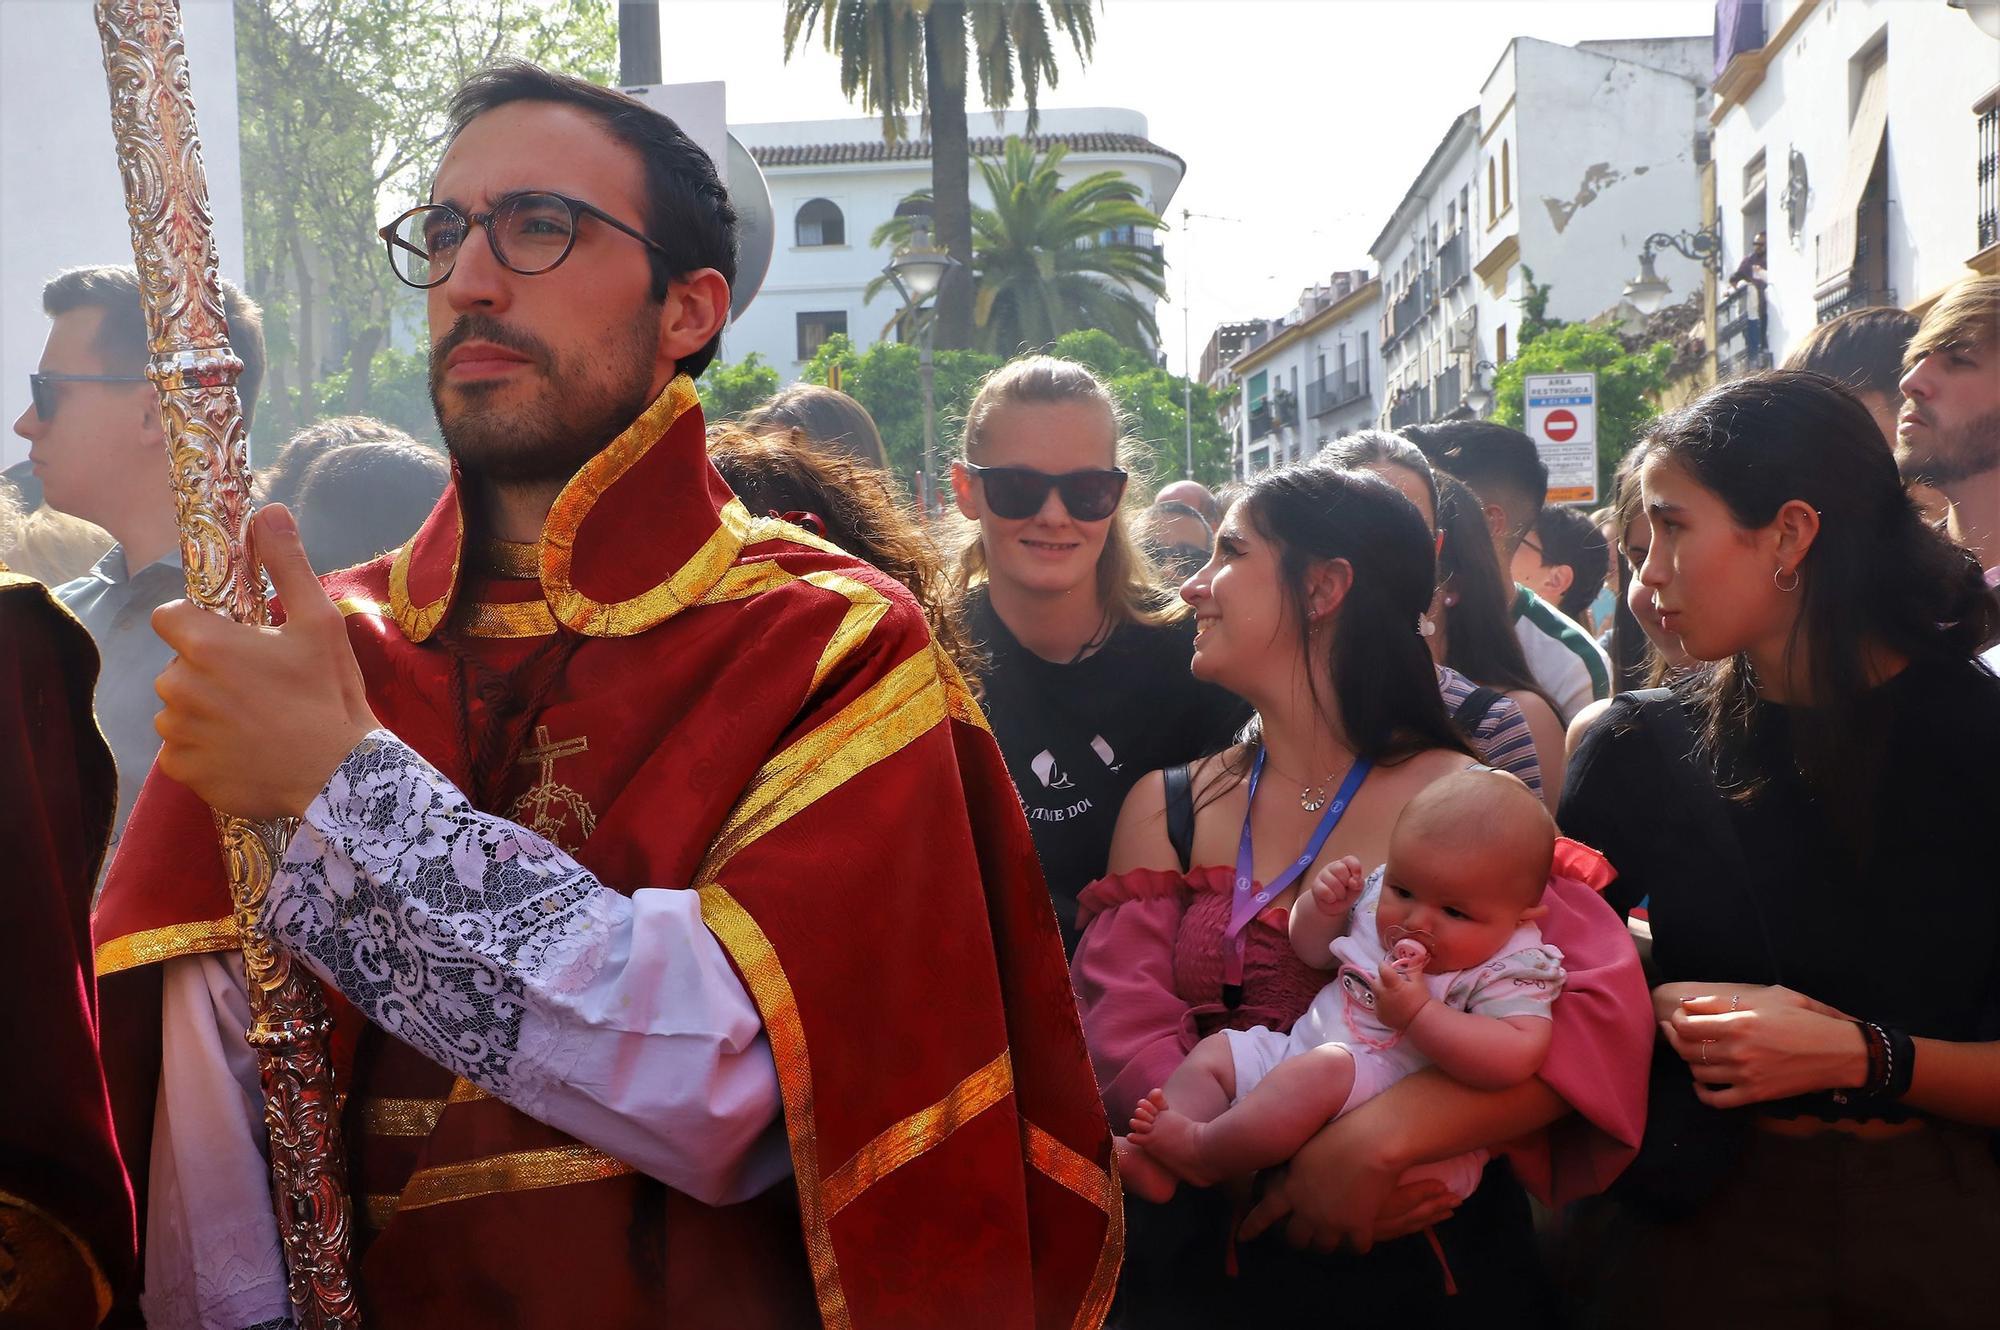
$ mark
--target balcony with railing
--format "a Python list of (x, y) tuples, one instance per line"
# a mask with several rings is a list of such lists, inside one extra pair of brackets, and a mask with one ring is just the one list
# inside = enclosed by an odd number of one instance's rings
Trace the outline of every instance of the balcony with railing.
[(1447, 292), (1470, 275), (1471, 270), (1467, 232), (1461, 230), (1448, 239), (1440, 248), (1437, 263), (1438, 274), (1437, 285), (1440, 293)]
[(1426, 422), (1432, 419), (1429, 400), (1430, 394), (1429, 385), (1407, 387), (1398, 391), (1391, 401), (1389, 412), (1389, 423), (1392, 430)]
[(1432, 419), (1444, 419), (1459, 407), (1462, 400), (1460, 367), (1454, 364), (1433, 379), (1431, 387), (1431, 401)]
[(1364, 365), (1353, 364), (1334, 371), (1309, 384), (1307, 390), (1308, 414), (1314, 418), (1323, 417), (1366, 397), (1368, 390)]
[(1385, 345), (1399, 339), (1415, 327), (1422, 317), (1426, 309), (1423, 300), (1423, 282), (1419, 280), (1412, 283), (1408, 290), (1390, 305), (1382, 339)]
[(1982, 252), (2000, 242), (2000, 90), (1995, 90), (1978, 107), (1977, 138), (1977, 214), (1976, 218), (1977, 252)]
[(1249, 436), (1253, 441), (1272, 433), (1275, 429), (1271, 404), (1268, 400), (1257, 404), (1252, 409), (1249, 416)]
[(1718, 380), (1725, 380), (1756, 371), (1772, 368), (1773, 358), (1767, 348), (1752, 349), (1762, 339), (1753, 339), (1752, 321), (1755, 317), (1757, 294), (1752, 286), (1744, 284), (1724, 294), (1717, 302), (1717, 333), (1716, 338)]
[(1825, 323), (1850, 311), (1872, 307), (1897, 306), (1897, 293), (1891, 288), (1878, 288), (1871, 286), (1858, 265), (1845, 279), (1820, 289), (1815, 298), (1817, 323)]

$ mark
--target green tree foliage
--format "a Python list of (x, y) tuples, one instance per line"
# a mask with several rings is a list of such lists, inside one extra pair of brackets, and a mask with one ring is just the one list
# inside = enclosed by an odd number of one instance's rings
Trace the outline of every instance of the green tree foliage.
[[(891, 469), (907, 487), (922, 466), (923, 421), (918, 349), (913, 346), (885, 341), (858, 352), (844, 335), (826, 341), (802, 373), (806, 382), (826, 384), (835, 365), (841, 370), (841, 388), (868, 408), (883, 436)], [(1048, 347), (1049, 352), (1087, 365), (1105, 379), (1130, 420), (1144, 453), (1140, 468), (1149, 484), (1181, 476), (1185, 443), (1183, 396), (1186, 383), (1097, 330), (1069, 334)], [(942, 351), (934, 355), (939, 467), (961, 454), (962, 422), (982, 380), (1005, 361), (977, 351)], [(1229, 474), (1229, 444), (1217, 420), (1217, 397), (1198, 383), (1193, 386), (1196, 478), (1211, 486), (1226, 482)]]
[(1525, 348), (1546, 332), (1566, 326), (1563, 321), (1551, 319), (1546, 315), (1551, 288), (1550, 284), (1536, 284), (1532, 268), (1522, 264), (1524, 294), (1519, 302), (1522, 310), (1522, 318), (1518, 330), (1517, 347)]
[(1130, 420), (1130, 432), (1144, 450), (1142, 467), (1150, 484), (1184, 476), (1187, 460), (1187, 407), (1192, 399), (1194, 479), (1213, 488), (1229, 482), (1231, 472), (1231, 441), (1219, 422), (1220, 396), (1199, 382), (1192, 385), (1097, 329), (1068, 333), (1051, 344), (1050, 353), (1085, 364), (1106, 380)]
[[(1068, 36), (1079, 61), (1088, 62), (1096, 38), (1091, 0), (805, 0), (785, 0), (784, 35), (786, 59), (818, 29), (821, 43), (839, 58), (842, 93), (882, 119), (885, 138), (893, 142), (905, 136), (907, 111), (920, 108), (931, 138), (936, 237), (950, 255), (969, 268), (975, 251), (970, 209), (967, 107), (967, 42), (986, 106), (1005, 109), (1019, 90), (1027, 108), (1029, 133), (1035, 132), (1040, 86), (1057, 84), (1056, 36)], [(969, 283), (953, 273), (938, 293), (938, 347), (961, 348), (972, 344), (972, 292)]]
[[(1001, 163), (977, 162), (995, 201), (993, 208), (973, 208), (974, 347), (992, 354), (1012, 355), (1081, 329), (1103, 329), (1128, 347), (1141, 348), (1158, 342), (1155, 318), (1136, 292), (1165, 296), (1164, 259), (1155, 246), (1105, 237), (1164, 227), (1163, 220), (1140, 202), (1140, 187), (1118, 171), (1102, 171), (1065, 186), (1059, 171), (1067, 150), (1058, 144), (1041, 154), (1019, 137), (1009, 137)], [(906, 215), (893, 218), (876, 229), (870, 244), (903, 245), (923, 222)], [(889, 281), (878, 276), (865, 293), (871, 300)], [(928, 199), (926, 190), (910, 197)]]
[(780, 384), (778, 370), (764, 363), (760, 353), (751, 352), (741, 361), (731, 364), (713, 364), (695, 381), (705, 417), (711, 423), (739, 417), (778, 391)]
[[(825, 385), (835, 364), (841, 369), (841, 389), (859, 401), (872, 415), (884, 440), (889, 469), (906, 487), (923, 467), (923, 407), (917, 346), (884, 341), (858, 352), (844, 334), (829, 338), (803, 372), (804, 381)], [(961, 422), (981, 381), (1003, 362), (999, 358), (974, 351), (947, 351), (934, 353), (937, 455), (941, 466), (956, 455)]]
[[(408, 365), (380, 357), (393, 327), (423, 326), (422, 298), (393, 279), (375, 228), (420, 198), (443, 150), (448, 97), (465, 77), (497, 57), (516, 54), (557, 70), (608, 83), (616, 70), (616, 24), (611, 0), (235, 0), (235, 16), (248, 292), (265, 307), (269, 362), (257, 436), (261, 456), (324, 409), (350, 413), (377, 412), (374, 388), (377, 365), (408, 378)], [(331, 402), (325, 384), (339, 374), (339, 399)], [(408, 396), (406, 381), (392, 395)]]
[[(403, 352), (387, 346), (375, 354), (371, 367), (366, 414), (405, 431), (417, 440), (442, 448), (442, 443), (429, 393), (428, 358), (423, 352)], [(316, 401), (308, 420), (347, 413), (345, 404), (349, 399), (350, 372), (344, 368), (324, 377), (315, 387)]]
[(1518, 355), (1499, 368), (1495, 378), (1495, 420), (1520, 429), (1525, 419), (1525, 376), (1532, 375), (1595, 372), (1597, 376), (1597, 442), (1600, 495), (1610, 495), (1610, 481), (1618, 463), (1647, 423), (1658, 414), (1657, 397), (1665, 385), (1674, 352), (1670, 345), (1661, 341), (1639, 352), (1629, 352), (1613, 333), (1580, 324), (1560, 324), (1523, 343)]

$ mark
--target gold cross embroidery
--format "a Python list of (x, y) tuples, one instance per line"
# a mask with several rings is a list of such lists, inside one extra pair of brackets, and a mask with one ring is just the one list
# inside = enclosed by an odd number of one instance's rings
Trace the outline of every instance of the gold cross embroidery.
[(508, 815), (566, 850), (575, 851), (595, 828), (595, 814), (580, 793), (554, 780), (554, 765), (558, 760), (588, 752), (588, 739), (582, 736), (562, 741), (552, 741), (547, 726), (536, 726), (533, 743), (518, 760), (518, 765), (540, 767), (539, 778), (511, 807)]
[(541, 770), (538, 783), (542, 785), (552, 784), (554, 776), (553, 767), (557, 760), (589, 751), (587, 738), (582, 736), (568, 740), (552, 742), (546, 726), (538, 725), (534, 732), (534, 743), (518, 760), (517, 765), (541, 765)]

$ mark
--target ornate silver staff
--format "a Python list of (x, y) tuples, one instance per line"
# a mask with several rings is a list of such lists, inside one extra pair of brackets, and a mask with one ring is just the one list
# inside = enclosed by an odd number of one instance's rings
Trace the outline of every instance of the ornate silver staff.
[[(96, 15), (107, 69), (114, 133), (149, 332), (149, 375), (160, 391), (189, 600), (240, 623), (269, 622), (262, 582), (245, 549), (251, 490), (236, 381), (243, 364), (230, 350), (178, 0), (97, 0)], [(295, 1315), (307, 1330), (359, 1325), (349, 1268), (350, 1207), (345, 1188), (345, 1160), (326, 1042), (329, 1023), (317, 988), (270, 938), (261, 913), (273, 870), (296, 824), (255, 823), (217, 813), (215, 818), (228, 875), (254, 1018), (246, 1037), (258, 1051), (276, 1212)]]

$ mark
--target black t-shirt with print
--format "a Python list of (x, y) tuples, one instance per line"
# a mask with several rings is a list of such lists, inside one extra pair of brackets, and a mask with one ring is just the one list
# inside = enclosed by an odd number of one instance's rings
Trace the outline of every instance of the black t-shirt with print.
[(1066, 950), (1075, 950), (1077, 893), (1104, 872), (1119, 810), (1129, 788), (1147, 772), (1189, 761), (1227, 746), (1250, 714), (1247, 704), (1224, 690), (1195, 680), (1189, 672), (1194, 628), (1191, 619), (1159, 627), (1136, 624), (1120, 626), (1100, 649), (1077, 663), (1061, 664), (1043, 659), (1021, 645), (996, 615), (982, 590), (969, 604), (970, 629), (986, 658), (982, 702), (1020, 797), (1061, 924)]

